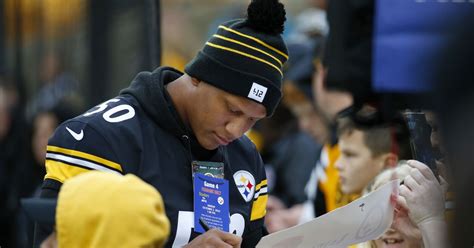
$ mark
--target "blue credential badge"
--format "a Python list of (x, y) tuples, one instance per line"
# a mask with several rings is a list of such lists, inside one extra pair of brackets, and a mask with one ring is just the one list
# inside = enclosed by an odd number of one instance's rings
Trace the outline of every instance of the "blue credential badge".
[(196, 173), (194, 176), (194, 213), (195, 232), (203, 233), (207, 230), (200, 224), (203, 222), (208, 225), (209, 228), (216, 228), (229, 233), (230, 216), (229, 211), (229, 199), (228, 195), (229, 191), (229, 185), (227, 180), (223, 179), (206, 176), (200, 173)]

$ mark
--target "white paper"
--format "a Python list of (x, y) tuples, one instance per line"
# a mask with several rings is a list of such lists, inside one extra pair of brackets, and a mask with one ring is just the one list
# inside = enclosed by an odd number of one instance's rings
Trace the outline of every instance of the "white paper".
[(288, 247), (293, 248), (319, 248), (346, 247), (350, 245), (376, 239), (384, 233), (391, 225), (393, 218), (393, 207), (390, 203), (390, 195), (393, 193), (398, 194), (398, 190), (399, 180), (393, 180), (371, 193), (363, 197), (358, 199), (343, 207), (334, 210), (309, 222), (265, 236), (257, 245), (257, 248), (284, 248)]

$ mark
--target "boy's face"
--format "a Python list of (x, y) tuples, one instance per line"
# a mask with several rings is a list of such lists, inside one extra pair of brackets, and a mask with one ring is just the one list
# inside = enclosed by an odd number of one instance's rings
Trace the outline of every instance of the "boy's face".
[(340, 156), (336, 163), (336, 168), (339, 170), (341, 191), (346, 194), (357, 193), (361, 193), (363, 190), (380, 172), (384, 167), (383, 155), (373, 157), (371, 150), (365, 145), (363, 132), (358, 130), (354, 130), (351, 132), (346, 132), (339, 137), (339, 148), (341, 152)]
[(195, 97), (188, 110), (189, 123), (197, 139), (201, 146), (209, 150), (215, 149), (219, 146), (226, 145), (236, 139), (240, 138), (246, 132), (259, 120), (266, 117), (266, 110), (263, 105), (248, 99), (228, 93), (211, 85), (204, 82), (193, 79)]

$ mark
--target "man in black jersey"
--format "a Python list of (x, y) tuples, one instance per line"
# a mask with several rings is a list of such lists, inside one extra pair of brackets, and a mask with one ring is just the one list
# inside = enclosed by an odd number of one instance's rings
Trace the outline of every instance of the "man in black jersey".
[[(271, 116), (281, 97), (282, 66), (288, 58), (287, 49), (281, 35), (285, 18), (284, 6), (276, 0), (254, 0), (249, 5), (247, 18), (229, 21), (222, 24), (194, 59), (187, 65), (184, 73), (168, 67), (161, 67), (152, 72), (139, 73), (128, 88), (122, 90), (118, 96), (96, 106), (85, 113), (60, 125), (48, 143), (46, 159), (47, 174), (43, 186), (42, 197), (51, 198), (56, 197), (62, 183), (69, 178), (90, 170), (99, 170), (119, 174), (133, 173), (156, 188), (162, 196), (171, 226), (167, 247), (239, 247), (254, 247), (266, 232), (263, 223), (267, 198), (267, 182), (262, 161), (252, 142), (243, 135), (260, 119)], [(228, 206), (228, 213), (224, 213), (219, 218), (227, 218), (229, 224), (220, 230), (214, 229), (201, 234), (196, 229), (200, 223), (196, 221), (193, 184), (195, 164), (220, 164), (221, 177), (228, 182), (228, 199), (220, 199), (219, 204), (226, 202)], [(40, 226), (37, 230), (36, 244), (51, 231), (51, 227)], [(135, 223), (122, 223), (133, 228)]]

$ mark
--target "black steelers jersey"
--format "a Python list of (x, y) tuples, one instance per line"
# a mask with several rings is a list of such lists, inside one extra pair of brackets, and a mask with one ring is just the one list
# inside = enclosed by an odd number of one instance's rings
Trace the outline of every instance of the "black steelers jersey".
[(156, 188), (162, 195), (165, 205), (166, 212), (171, 224), (171, 233), (166, 247), (181, 247), (200, 234), (194, 231), (193, 188), (191, 162), (198, 157), (213, 161), (224, 162), (224, 174), (229, 183), (230, 232), (243, 237), (243, 246), (254, 247), (264, 234), (263, 220), (267, 199), (267, 183), (262, 161), (252, 142), (244, 136), (225, 147), (220, 147), (213, 153), (206, 154), (182, 124), (163, 85), (178, 78), (183, 74), (171, 68), (159, 68), (151, 73), (145, 72), (138, 74), (129, 88), (123, 90), (119, 96), (98, 105), (81, 115), (63, 123), (57, 129), (47, 145), (46, 166), (47, 171), (43, 188), (51, 188), (78, 174), (92, 170), (99, 170), (119, 174), (133, 173)]

